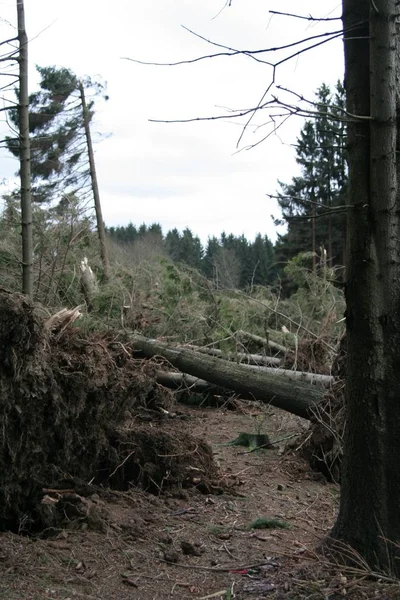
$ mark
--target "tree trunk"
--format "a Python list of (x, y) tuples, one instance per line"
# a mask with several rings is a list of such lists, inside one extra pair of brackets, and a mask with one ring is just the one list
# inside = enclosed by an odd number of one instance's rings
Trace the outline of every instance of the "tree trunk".
[[(334, 378), (331, 376), (312, 373), (305, 373), (298, 371), (294, 371), (287, 369), (258, 367), (263, 371), (277, 377), (286, 377), (295, 381), (303, 381), (321, 387), (330, 387), (334, 382)], [(176, 373), (162, 371), (158, 372), (163, 374), (166, 387), (173, 387), (176, 385), (198, 385), (199, 392), (204, 385), (206, 391), (210, 391), (210, 388), (216, 388), (216, 386), (204, 380), (182, 373)], [(220, 393), (222, 389), (224, 392), (231, 391), (229, 380), (227, 378), (224, 388), (219, 387), (220, 392), (214, 392), (216, 393)], [(168, 386), (169, 376), (173, 376), (171, 379), (171, 385)], [(244, 396), (249, 399), (250, 393)], [(253, 368), (250, 364), (249, 368)], [(158, 383), (162, 383), (161, 379)]]
[(311, 417), (315, 406), (322, 400), (324, 392), (320, 388), (301, 382), (290, 381), (285, 377), (280, 377), (261, 369), (224, 361), (220, 359), (186, 350), (171, 349), (165, 344), (156, 340), (150, 340), (141, 336), (132, 335), (131, 340), (135, 348), (146, 357), (161, 356), (179, 370), (219, 386), (230, 389), (246, 396), (272, 405), (307, 419)]
[(226, 395), (232, 391), (226, 388), (212, 384), (205, 380), (184, 373), (174, 372), (168, 372), (160, 370), (156, 374), (156, 380), (159, 384), (171, 389), (190, 389), (191, 392), (203, 394), (209, 393), (222, 395)]
[[(281, 359), (274, 357), (265, 356), (260, 354), (253, 354), (242, 352), (225, 352), (219, 349), (207, 347), (203, 347), (192, 345), (187, 345), (186, 348), (203, 354), (207, 354), (227, 360), (250, 365), (274, 365), (279, 366), (281, 363)], [(186, 349), (183, 345), (181, 349)]]
[(88, 153), (91, 181), (94, 203), (100, 248), (100, 254), (103, 267), (104, 280), (109, 280), (110, 268), (105, 228), (102, 213), (95, 163), (90, 127), (90, 114), (86, 102), (84, 86), (81, 80), (79, 83), (79, 89), (81, 100), (85, 133)]
[(269, 347), (271, 350), (285, 354), (292, 351), (291, 349), (284, 346), (271, 340), (262, 337), (243, 330), (238, 330), (236, 334), (239, 338), (247, 339), (265, 347)]
[(80, 262), (81, 280), (81, 286), (82, 290), (85, 300), (88, 312), (90, 312), (93, 308), (93, 302), (95, 297), (98, 293), (98, 287), (96, 278), (88, 262), (87, 256)]
[(316, 268), (316, 208), (314, 191), (313, 189), (312, 196), (312, 201), (313, 199), (311, 214), (312, 236), (312, 269), (315, 274)]
[(19, 45), (19, 102), (18, 106), (19, 124), (20, 164), (20, 177), (21, 187), (20, 191), (21, 201), (22, 245), (22, 292), (32, 298), (33, 296), (33, 245), (32, 222), (31, 191), (30, 143), (29, 134), (29, 105), (28, 82), (28, 40), (25, 25), (25, 21), (24, 4), (23, 0), (17, 0), (18, 37)]
[(349, 122), (348, 129), (349, 177), (349, 204), (353, 206), (348, 213), (347, 330), (348, 346), (346, 396), (347, 420), (345, 435), (341, 498), (339, 515), (331, 536), (353, 547), (371, 567), (384, 569), (388, 572), (400, 574), (400, 513), (399, 508), (400, 486), (400, 363), (399, 358), (400, 336), (400, 214), (397, 203), (396, 148), (395, 0), (343, 0), (344, 29), (351, 32), (345, 39), (347, 111), (362, 118)]

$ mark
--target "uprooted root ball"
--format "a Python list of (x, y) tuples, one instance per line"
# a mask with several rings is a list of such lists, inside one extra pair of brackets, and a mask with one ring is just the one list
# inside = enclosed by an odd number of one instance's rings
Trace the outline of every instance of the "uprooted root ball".
[[(41, 318), (36, 315), (33, 305), (22, 295), (0, 290), (0, 530), (36, 529), (42, 527), (40, 505), (47, 489), (70, 486), (72, 482), (100, 482), (126, 489), (129, 485), (166, 486), (171, 482), (184, 486), (188, 476), (186, 465), (196, 469), (213, 471), (211, 451), (201, 452), (202, 447), (188, 435), (179, 437), (179, 453), (192, 456), (192, 462), (180, 463), (167, 454), (177, 453), (172, 444), (164, 443), (158, 427), (154, 428), (154, 438), (149, 433), (145, 444), (141, 443), (144, 433), (138, 428), (124, 429), (127, 415), (144, 408), (157, 412), (161, 408), (168, 408), (172, 401), (167, 391), (156, 384), (153, 364), (132, 359), (129, 345), (115, 335), (86, 334), (70, 327), (58, 333), (47, 331)], [(203, 480), (212, 479), (206, 472)], [(127, 459), (127, 449), (132, 455)]]

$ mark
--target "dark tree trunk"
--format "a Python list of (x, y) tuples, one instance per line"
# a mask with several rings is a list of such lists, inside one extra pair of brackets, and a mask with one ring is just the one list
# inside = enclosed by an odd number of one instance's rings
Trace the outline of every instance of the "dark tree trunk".
[(171, 348), (161, 342), (145, 338), (141, 336), (130, 336), (135, 349), (146, 357), (161, 356), (168, 360), (171, 365), (184, 372), (224, 388), (230, 389), (248, 398), (255, 399), (272, 405), (307, 419), (311, 418), (316, 405), (323, 399), (324, 391), (319, 387), (301, 382), (291, 380), (286, 377), (272, 374), (263, 369), (234, 363), (191, 351)]
[(30, 143), (29, 134), (29, 105), (28, 82), (28, 40), (25, 25), (25, 21), (24, 4), (23, 0), (17, 0), (18, 35), (19, 47), (19, 102), (18, 106), (19, 124), (20, 166), (20, 177), (21, 187), (20, 191), (21, 203), (22, 245), (22, 290), (24, 294), (33, 297), (33, 245), (32, 222), (31, 191)]
[(349, 202), (353, 207), (348, 214), (347, 341), (348, 346), (346, 396), (347, 418), (342, 476), (342, 487), (339, 515), (331, 537), (350, 545), (372, 566), (400, 573), (400, 537), (400, 404), (400, 212), (397, 204), (396, 143), (395, 0), (343, 0), (344, 29), (349, 32), (345, 37), (345, 50), (347, 105), (348, 112), (361, 117), (348, 124), (349, 177)]
[(107, 280), (109, 278), (110, 268), (105, 228), (103, 219), (95, 164), (93, 147), (90, 128), (90, 116), (86, 101), (83, 82), (79, 82), (79, 89), (81, 100), (83, 115), (85, 134), (87, 146), (90, 171), (91, 181), (96, 217), (97, 227), (100, 246), (100, 253), (103, 269), (104, 279)]

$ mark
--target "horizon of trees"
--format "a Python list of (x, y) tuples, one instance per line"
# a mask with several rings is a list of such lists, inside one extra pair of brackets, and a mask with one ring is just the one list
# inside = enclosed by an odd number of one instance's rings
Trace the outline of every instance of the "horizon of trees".
[(244, 288), (255, 285), (272, 285), (277, 277), (277, 270), (275, 264), (273, 244), (268, 237), (257, 234), (253, 240), (249, 240), (243, 235), (237, 236), (223, 232), (218, 238), (215, 236), (209, 237), (206, 244), (202, 244), (200, 238), (187, 227), (181, 232), (176, 228), (170, 230), (164, 235), (160, 223), (154, 223), (150, 225), (142, 224), (137, 227), (131, 223), (125, 226), (109, 227), (106, 231), (110, 239), (122, 245), (140, 245), (140, 252), (142, 257), (146, 257), (146, 252), (142, 251), (145, 243), (148, 257), (156, 255), (169, 257), (176, 264), (180, 263), (196, 269), (213, 282), (217, 288)]

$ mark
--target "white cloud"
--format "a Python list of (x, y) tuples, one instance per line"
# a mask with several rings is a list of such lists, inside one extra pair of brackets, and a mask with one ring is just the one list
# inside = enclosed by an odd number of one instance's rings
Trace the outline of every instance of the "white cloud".
[[(50, 0), (36, 0), (26, 4), (31, 61), (42, 66), (54, 64), (71, 68), (79, 75), (99, 75), (108, 82), (109, 102), (97, 105), (96, 126), (103, 133), (113, 134), (96, 147), (96, 157), (105, 219), (108, 224), (117, 224), (159, 221), (165, 229), (188, 226), (203, 238), (224, 231), (252, 236), (259, 231), (274, 238), (276, 234), (270, 215), (277, 212), (276, 204), (266, 198), (266, 192), (275, 193), (278, 179), (289, 181), (295, 172), (294, 150), (291, 146), (303, 122), (295, 116), (278, 132), (252, 151), (235, 154), (237, 140), (245, 120), (171, 124), (151, 123), (150, 118), (172, 119), (224, 114), (224, 107), (244, 109), (257, 103), (271, 79), (272, 68), (242, 56), (231, 58), (224, 57), (176, 67), (146, 66), (123, 60), (122, 56), (160, 62), (183, 60), (220, 50), (184, 31), (182, 23), (209, 39), (236, 48), (254, 49), (281, 45), (328, 30), (340, 30), (340, 21), (322, 25), (270, 15), (268, 9), (326, 16), (331, 10), (340, 11), (340, 2), (313, 0), (301, 3), (296, 0), (236, 0), (215, 19), (226, 0), (147, 0), (143, 2), (128, 0), (70, 0), (67, 4)], [(324, 81), (333, 85), (342, 73), (341, 42), (337, 40), (301, 55), (277, 70), (277, 82), (311, 98), (315, 89)], [(248, 128), (242, 145), (255, 143), (268, 128)], [(3, 173), (10, 176), (10, 161), (3, 150), (0, 155)], [(6, 18), (15, 21), (15, 4), (3, 6), (7, 11)], [(261, 125), (269, 119), (267, 112), (254, 117), (254, 124)], [(265, 60), (277, 60), (274, 54), (263, 55)], [(2, 39), (8, 35), (2, 26)]]

